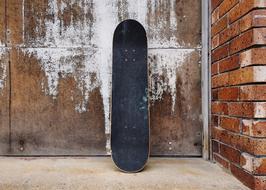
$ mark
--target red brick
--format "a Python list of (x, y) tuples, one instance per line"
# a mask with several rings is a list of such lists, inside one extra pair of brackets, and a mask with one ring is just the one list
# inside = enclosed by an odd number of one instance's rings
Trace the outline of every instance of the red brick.
[(266, 35), (266, 28), (256, 28), (247, 31), (238, 37), (233, 39), (230, 44), (230, 54), (232, 54), (250, 47), (254, 45), (262, 45), (266, 44), (266, 40), (264, 36)]
[(266, 138), (266, 120), (257, 120), (247, 119), (243, 119), (242, 122), (242, 130), (243, 134), (254, 137), (261, 137)]
[(266, 1), (262, 0), (241, 0), (238, 6), (237, 4), (229, 13), (229, 23), (231, 23), (235, 21), (247, 13), (251, 10), (255, 8), (265, 8), (266, 6)]
[(219, 62), (219, 69), (218, 69), (220, 73), (231, 70), (238, 68), (239, 68), (239, 55), (235, 55), (230, 57), (229, 57), (220, 61)]
[(236, 132), (240, 132), (240, 119), (236, 118), (228, 117), (221, 117), (220, 120), (220, 127), (221, 127), (230, 131)]
[(211, 31), (211, 35), (212, 37), (216, 35), (218, 33), (226, 28), (228, 24), (228, 20), (227, 16), (225, 16), (223, 17), (216, 22), (216, 23), (212, 25)]
[(216, 161), (225, 168), (228, 169), (229, 169), (229, 162), (221, 157), (217, 154), (213, 154), (214, 160)]
[(238, 164), (240, 163), (240, 153), (239, 151), (235, 149), (230, 147), (223, 144), (220, 144), (220, 155), (227, 159), (231, 162)]
[(219, 60), (228, 56), (229, 52), (229, 45), (227, 44), (224, 45), (219, 47), (212, 51), (212, 62), (218, 61)]
[(251, 100), (249, 101), (255, 100), (259, 100), (266, 101), (266, 85), (251, 85), (247, 86), (241, 86), (240, 91), (240, 100)]
[(225, 144), (227, 144), (235, 148), (244, 152), (246, 152), (256, 156), (259, 155), (266, 155), (266, 139), (257, 138), (253, 138), (246, 136), (241, 135), (236, 133), (233, 133), (227, 130), (220, 128), (213, 128), (212, 130), (212, 134), (214, 139), (221, 142)]
[(266, 102), (227, 102), (228, 110), (229, 115), (234, 116), (240, 117), (255, 118), (261, 119), (266, 118)]
[(231, 164), (230, 167), (231, 173), (238, 179), (247, 186), (252, 189), (254, 189), (255, 185), (255, 180), (253, 175), (247, 172), (246, 172), (242, 169), (238, 167), (233, 164)]
[(211, 112), (215, 114), (227, 114), (228, 112), (228, 110), (227, 103), (216, 102), (212, 102), (211, 107)]
[(256, 155), (254, 156), (266, 155), (266, 140), (265, 138), (261, 139), (255, 138), (251, 140), (254, 142), (252, 142), (254, 145), (253, 152), (250, 153)]
[(264, 0), (242, 0), (240, 3), (240, 12), (241, 12), (240, 16), (242, 16), (247, 13), (251, 10), (255, 8), (265, 8), (266, 6), (266, 1)]
[(217, 127), (219, 124), (219, 116), (215, 115), (212, 115), (211, 118), (211, 125), (215, 127)]
[(240, 7), (239, 9), (239, 4), (238, 4), (233, 8), (232, 9), (229, 13), (228, 16), (228, 20), (229, 24), (230, 24), (237, 20), (241, 16)]
[(222, 74), (216, 75), (212, 77), (212, 88), (220, 87), (225, 86), (227, 86), (229, 81), (229, 77), (228, 73), (224, 73)]
[(265, 190), (266, 188), (266, 176), (255, 176), (255, 186), (254, 190)]
[(254, 162), (255, 162), (254, 165), (254, 172), (255, 174), (266, 175), (266, 158), (264, 157), (262, 158), (256, 158)]
[(254, 45), (254, 38), (253, 40), (254, 35), (253, 30), (250, 30), (248, 31), (236, 38), (231, 41), (230, 46), (230, 54), (232, 54), (249, 47), (253, 45)]
[[(229, 85), (245, 84), (250, 83), (261, 83), (266, 82), (266, 74), (265, 76), (266, 71), (266, 67), (262, 66), (251, 66), (253, 67), (248, 67), (242, 68), (232, 71), (228, 72), (229, 77), (228, 82)], [(217, 81), (216, 83), (218, 83)]]
[(218, 100), (238, 100), (239, 96), (239, 88), (237, 87), (230, 87), (226, 88), (220, 88), (218, 91)]
[(216, 141), (212, 140), (212, 151), (215, 153), (219, 153), (219, 143)]
[(239, 35), (240, 31), (239, 26), (239, 22), (235, 22), (226, 29), (220, 33), (219, 43), (222, 44), (230, 40), (238, 35)]
[(240, 65), (243, 67), (253, 65), (266, 65), (266, 48), (254, 48), (249, 50), (248, 50), (241, 53), (240, 56)]
[(219, 90), (215, 89), (213, 90), (212, 91), (212, 101), (217, 100), (218, 100), (218, 91)]
[(233, 7), (237, 4), (239, 0), (225, 0), (220, 4), (219, 9), (219, 14), (221, 18), (225, 13), (226, 13)]
[(211, 41), (212, 45), (212, 50), (218, 47), (220, 42), (219, 43), (219, 38), (220, 38), (219, 34), (218, 34), (214, 36)]
[(234, 146), (236, 146), (236, 139), (239, 139), (239, 135), (230, 133), (228, 133), (228, 131), (224, 129), (220, 128), (213, 128), (212, 131), (213, 139), (215, 139), (217, 141), (222, 142), (229, 145)]
[(212, 12), (211, 17), (212, 21), (211, 19), (212, 23), (212, 24), (217, 23), (215, 22), (219, 20), (219, 8), (218, 8), (216, 9)]
[(218, 63), (216, 62), (217, 63), (213, 63), (211, 66), (211, 74), (214, 75), (218, 74)]
[[(242, 84), (243, 82), (242, 75), (241, 77), (242, 69), (237, 69), (239, 70), (235, 70), (228, 73), (229, 77), (228, 82), (228, 84), (233, 85)], [(252, 77), (249, 77), (249, 80), (252, 80), (253, 74)], [(245, 80), (247, 80), (246, 78)]]
[(255, 105), (251, 102), (232, 102), (228, 103), (228, 112), (230, 116), (246, 117), (250, 118), (254, 117), (254, 115)]
[(247, 30), (254, 27), (261, 27), (266, 26), (266, 11), (264, 10), (255, 10), (244, 16), (240, 21), (240, 30), (243, 31)]
[(211, 9), (213, 10), (218, 7), (223, 0), (211, 0)]

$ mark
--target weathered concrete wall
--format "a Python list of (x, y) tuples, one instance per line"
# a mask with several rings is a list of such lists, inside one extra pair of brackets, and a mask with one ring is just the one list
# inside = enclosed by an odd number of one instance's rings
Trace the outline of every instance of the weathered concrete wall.
[(0, 13), (1, 17), (0, 40), (3, 47), (0, 52), (11, 62), (1, 61), (3, 73), (1, 87), (4, 99), (0, 103), (10, 102), (2, 113), (10, 116), (9, 123), (2, 123), (0, 130), (6, 131), (9, 135), (11, 143), (9, 153), (14, 154), (104, 154), (109, 151), (111, 78), (112, 70), (112, 40), (113, 32), (118, 23), (125, 19), (136, 19), (144, 25), (148, 36), (150, 78), (151, 114), (151, 124), (152, 154), (189, 154), (196, 155), (200, 154), (201, 133), (200, 104), (200, 49), (201, 45), (200, 30), (200, 0), (169, 0), (165, 1), (145, 0), (101, 0), (97, 1), (89, 0), (10, 0), (6, 1), (1, 0)]

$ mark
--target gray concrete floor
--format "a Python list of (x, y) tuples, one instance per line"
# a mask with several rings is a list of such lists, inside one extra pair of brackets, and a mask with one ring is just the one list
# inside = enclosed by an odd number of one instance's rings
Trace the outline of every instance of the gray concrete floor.
[(69, 189), (74, 190), (84, 189), (95, 190), (129, 190), (133, 189), (142, 190), (227, 190), (244, 190), (248, 189), (232, 176), (224, 171), (217, 165), (203, 160), (199, 158), (151, 158), (145, 170), (139, 173), (131, 174), (119, 172), (112, 162), (111, 158), (107, 157), (71, 158), (8, 158), (4, 157), (0, 159), (0, 190), (7, 190), (13, 189), (24, 190), (28, 189), (49, 190)]

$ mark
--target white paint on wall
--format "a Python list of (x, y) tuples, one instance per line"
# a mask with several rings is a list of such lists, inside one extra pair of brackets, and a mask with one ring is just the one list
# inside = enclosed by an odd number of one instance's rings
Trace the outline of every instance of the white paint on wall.
[[(59, 12), (63, 12), (68, 7), (63, 1), (57, 2), (57, 0), (48, 0), (48, 6), (47, 15), (53, 15), (54, 19), (45, 19), (45, 27), (46, 31), (45, 36), (39, 36), (34, 40), (35, 46), (40, 45), (54, 47), (52, 46), (61, 47), (92, 47), (91, 40), (92, 35), (91, 30), (92, 25), (94, 22), (89, 18), (85, 16), (84, 20), (78, 20), (74, 23), (72, 14), (71, 17), (71, 24), (66, 27), (63, 26), (63, 21), (59, 17)], [(71, 0), (69, 3), (72, 5), (76, 2), (78, 2), (79, 7), (81, 7), (85, 15), (91, 10), (92, 4), (92, 0), (84, 0), (84, 4), (82, 4), (82, 1), (77, 1)], [(35, 30), (38, 31), (42, 21), (40, 20)]]
[(129, 0), (128, 3), (129, 20), (130, 19), (134, 19), (141, 23), (147, 31), (148, 28), (146, 20), (147, 10), (147, 2), (142, 0), (138, 0), (132, 1)]
[(4, 59), (5, 54), (6, 56), (7, 50), (6, 48), (0, 48), (0, 93), (2, 93), (2, 91), (6, 85), (7, 73), (7, 64), (5, 60)]
[[(109, 135), (111, 131), (110, 110), (111, 87), (112, 71), (112, 47), (113, 33), (115, 29), (117, 22), (118, 22), (117, 17), (114, 13), (115, 13), (115, 7), (113, 1), (95, 1), (95, 15), (96, 19), (95, 22), (95, 26), (93, 30), (94, 35), (93, 42), (95, 44), (97, 44), (98, 50), (96, 54), (96, 60), (99, 64), (99, 79), (101, 82), (101, 92), (103, 100), (104, 109), (105, 117), (105, 133)], [(110, 153), (110, 139), (107, 139), (106, 146), (107, 153)]]
[(241, 154), (242, 158), (240, 159), (244, 160), (241, 162), (245, 164), (242, 165), (242, 169), (243, 168), (252, 173), (253, 172), (258, 170), (258, 168), (262, 166), (263, 160), (262, 158), (257, 158), (252, 155), (251, 155), (247, 153), (243, 153)]
[[(145, 9), (149, 10), (149, 18), (146, 18), (145, 26), (148, 32), (148, 37), (150, 38), (149, 45), (150, 48), (166, 48), (173, 47), (178, 48), (183, 47), (182, 43), (178, 43), (182, 40), (176, 38), (178, 37), (174, 34), (177, 34), (177, 29), (176, 12), (175, 1), (172, 0), (168, 2), (169, 1), (161, 1), (147, 0), (146, 2), (147, 8)], [(169, 21), (166, 17), (170, 13), (169, 17)], [(167, 11), (165, 13), (161, 14), (163, 11)]]
[(264, 102), (256, 102), (255, 105), (255, 109), (254, 107), (255, 111), (254, 116), (256, 118), (265, 118), (266, 116), (266, 103)]
[(254, 167), (254, 157), (247, 153), (243, 153), (240, 155), (244, 158), (242, 158), (245, 162), (244, 161), (244, 165), (242, 165), (242, 168), (246, 169), (248, 171), (252, 172)]
[(255, 67), (254, 68), (254, 72), (253, 77), (254, 75), (254, 81), (259, 82), (266, 82), (266, 73), (265, 75), (266, 71), (266, 68), (263, 66), (257, 66)]
[(54, 98), (56, 98), (58, 93), (58, 85), (60, 77), (64, 78), (68, 76), (68, 75), (72, 75), (77, 83), (81, 93), (82, 93), (84, 99), (75, 107), (76, 111), (81, 112), (86, 111), (87, 104), (89, 99), (89, 93), (96, 88), (101, 86), (101, 82), (90, 77), (94, 74), (99, 78), (100, 70), (100, 63), (96, 61), (96, 50), (92, 49), (77, 49), (55, 48), (23, 48), (24, 53), (27, 54), (32, 55), (38, 59), (41, 65), (41, 68), (44, 72), (47, 78), (48, 88), (45, 88), (44, 81), (42, 81), (42, 90), (46, 95), (50, 95)]
[(243, 119), (242, 122), (243, 126), (245, 126), (245, 129), (249, 131), (247, 131), (245, 132), (249, 134), (247, 135), (253, 136), (254, 135), (253, 132), (252, 128), (254, 123), (254, 121), (249, 119)]
[(149, 65), (151, 74), (149, 82), (150, 82), (149, 87), (150, 85), (150, 99), (152, 103), (163, 98), (163, 94), (166, 92), (170, 93), (170, 94), (172, 98), (172, 112), (174, 112), (176, 97), (176, 75), (177, 71), (179, 68), (185, 61), (194, 50), (190, 49), (184, 49), (178, 50), (174, 49), (162, 50), (158, 49), (154, 49), (149, 51)]

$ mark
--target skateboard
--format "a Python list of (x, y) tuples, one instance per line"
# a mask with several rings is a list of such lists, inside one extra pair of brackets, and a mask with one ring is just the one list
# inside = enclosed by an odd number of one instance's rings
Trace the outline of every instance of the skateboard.
[(147, 59), (147, 41), (145, 29), (143, 27), (139, 22), (130, 19), (120, 23), (115, 30), (113, 38), (113, 61), (112, 84), (111, 135), (111, 152), (112, 158), (116, 166), (121, 170), (127, 172), (137, 172), (143, 169), (149, 157), (149, 139), (148, 94), (148, 82)]

